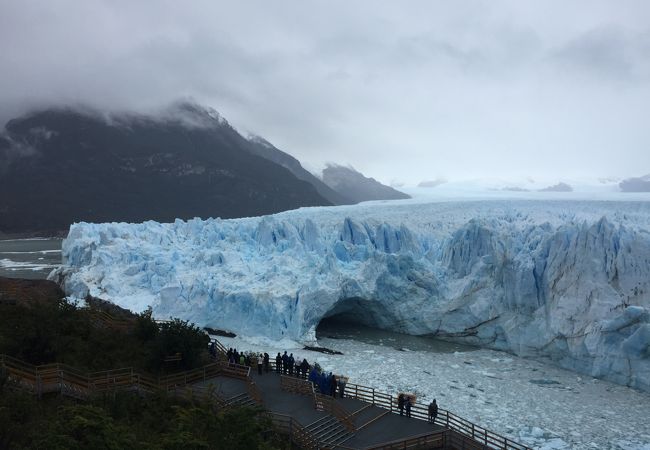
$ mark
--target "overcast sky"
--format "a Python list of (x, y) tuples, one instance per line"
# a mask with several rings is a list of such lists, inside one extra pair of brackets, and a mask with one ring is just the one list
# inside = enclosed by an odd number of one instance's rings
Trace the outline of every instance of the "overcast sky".
[(634, 1), (474, 1), (470, 0), (436, 1), (186, 1), (0, 0), (0, 118), (3, 122), (27, 109), (48, 104), (85, 103), (99, 108), (148, 110), (188, 96), (219, 111), (238, 129), (259, 134), (314, 169), (329, 161), (350, 165), (383, 181), (417, 182), (442, 176), (452, 179), (480, 177), (525, 177), (564, 178), (641, 175), (650, 172), (650, 1)]

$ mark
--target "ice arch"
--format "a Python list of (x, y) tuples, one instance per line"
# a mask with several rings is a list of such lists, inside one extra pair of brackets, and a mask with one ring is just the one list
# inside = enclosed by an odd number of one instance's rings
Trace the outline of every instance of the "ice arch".
[(172, 224), (73, 224), (63, 246), (64, 267), (57, 273), (68, 295), (82, 297), (88, 293), (136, 310), (152, 304), (155, 315), (181, 317), (201, 325), (218, 326), (243, 334), (302, 340), (315, 336), (315, 328), (323, 318), (340, 316), (410, 334), (432, 334), (480, 346), (536, 357), (549, 357), (564, 367), (650, 391), (650, 202), (511, 202), (470, 202), (417, 205), (378, 205), (293, 211), (273, 216), (232, 220), (178, 221)]
[(316, 326), (317, 329), (323, 321), (338, 321), (353, 324), (359, 324), (375, 328), (385, 329), (395, 331), (400, 331), (401, 327), (397, 318), (383, 303), (376, 300), (370, 300), (359, 297), (341, 299), (336, 303), (321, 317)]

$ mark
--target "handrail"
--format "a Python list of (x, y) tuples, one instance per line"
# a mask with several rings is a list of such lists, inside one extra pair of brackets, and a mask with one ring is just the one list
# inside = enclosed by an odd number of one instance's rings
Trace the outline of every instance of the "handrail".
[[(444, 409), (439, 409), (435, 423), (452, 430), (481, 444), (486, 447), (501, 450), (531, 450), (528, 447), (473, 423)], [(374, 388), (347, 382), (345, 393), (347, 397), (356, 398), (394, 413), (398, 412), (397, 402), (393, 395), (379, 391)], [(411, 409), (411, 417), (421, 420), (428, 420), (428, 407), (416, 402)], [(219, 352), (225, 354), (228, 350), (216, 339), (211, 339), (211, 342), (215, 342), (215, 346)], [(353, 426), (347, 415), (337, 411), (342, 420), (347, 420)], [(301, 373), (300, 376), (292, 375), (297, 379), (309, 377), (307, 373)], [(274, 360), (270, 360), (270, 366), (274, 371), (276, 367)], [(247, 376), (251, 376), (249, 367)], [(314, 400), (316, 401), (316, 395), (314, 392)]]
[(121, 330), (126, 330), (132, 327), (135, 323), (134, 319), (120, 319), (116, 318), (107, 312), (103, 310), (95, 308), (90, 307), (84, 309), (89, 313), (90, 317), (100, 322), (104, 325), (110, 328)]
[(351, 432), (355, 432), (356, 428), (354, 424), (350, 419), (350, 414), (337, 402), (331, 397), (318, 393), (314, 393), (314, 397), (318, 410), (318, 405), (333, 416)]
[[(470, 438), (486, 447), (503, 450), (529, 450), (530, 448), (473, 423), (444, 409), (439, 409), (435, 422), (440, 425), (455, 431), (462, 435)], [(396, 399), (392, 396), (386, 393), (377, 391), (373, 388), (348, 382), (345, 391), (346, 396), (371, 403), (377, 406), (388, 410), (392, 412), (398, 412), (396, 405)], [(411, 417), (422, 420), (428, 420), (428, 406), (418, 403), (414, 403), (411, 409)]]
[[(214, 363), (192, 370), (157, 378), (137, 372), (132, 368), (123, 368), (89, 373), (85, 373), (74, 367), (58, 363), (35, 366), (8, 355), (0, 354), (0, 366), (6, 368), (8, 376), (19, 383), (26, 385), (38, 395), (47, 392), (59, 392), (66, 394), (68, 389), (72, 389), (87, 396), (96, 393), (119, 389), (134, 389), (142, 391), (172, 391), (176, 389), (198, 381), (202, 381), (221, 374), (242, 379), (249, 379), (248, 374), (249, 368), (234, 367), (220, 363)], [(262, 399), (258, 392), (253, 391), (255, 398)]]
[(246, 385), (248, 394), (258, 405), (262, 405), (263, 404), (261, 392), (254, 381), (251, 380), (253, 379), (248, 379)]
[(409, 437), (405, 439), (400, 439), (368, 447), (363, 450), (380, 450), (399, 449), (416, 447), (420, 449), (422, 445), (427, 445), (427, 448), (436, 448), (429, 445), (439, 444), (441, 448), (445, 447), (447, 439), (447, 430), (440, 430), (436, 431), (430, 432), (414, 436)]
[(318, 449), (318, 440), (305, 428), (295, 419), (293, 417), (286, 415), (269, 411), (267, 414), (276, 428), (281, 428), (285, 433), (289, 435), (291, 441), (296, 444), (301, 448), (310, 450), (314, 449)]

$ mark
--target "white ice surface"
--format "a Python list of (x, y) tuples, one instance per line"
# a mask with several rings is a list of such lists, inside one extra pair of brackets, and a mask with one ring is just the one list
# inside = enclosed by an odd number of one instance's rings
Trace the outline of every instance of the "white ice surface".
[[(373, 345), (346, 339), (319, 339), (318, 343), (325, 347), (342, 351), (345, 355), (326, 355), (316, 352), (301, 350), (301, 346), (286, 341), (275, 343), (257, 338), (240, 337), (232, 338), (216, 337), (227, 347), (234, 347), (241, 351), (268, 352), (272, 358), (278, 353), (288, 349), (298, 359), (306, 358), (311, 363), (318, 362), (325, 370), (350, 377), (350, 382), (371, 387), (394, 395), (402, 391), (418, 393), (418, 400), (425, 404), (435, 397), (441, 407), (496, 432), (537, 449), (549, 450), (553, 449), (650, 450), (650, 395), (605, 381), (583, 376), (542, 363), (490, 350), (449, 353), (434, 353), (426, 351), (397, 351), (387, 342), (383, 345)], [(530, 380), (546, 382), (552, 384), (534, 384)]]
[(151, 305), (156, 317), (180, 317), (207, 326), (275, 339), (312, 340), (316, 326), (323, 318), (342, 313), (368, 325), (413, 334), (428, 334), (527, 356), (550, 358), (563, 367), (650, 391), (650, 201), (559, 200), (565, 193), (534, 193), (536, 199), (426, 202), (420, 199), (325, 208), (305, 208), (269, 216), (230, 220), (217, 219), (135, 224), (74, 224), (62, 246), (64, 266), (59, 272), (68, 295), (83, 297), (88, 293), (139, 311)]

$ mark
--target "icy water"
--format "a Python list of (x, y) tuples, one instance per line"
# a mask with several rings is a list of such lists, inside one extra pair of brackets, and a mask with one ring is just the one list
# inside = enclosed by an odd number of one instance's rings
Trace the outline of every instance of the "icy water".
[(43, 279), (47, 277), (50, 272), (61, 264), (61, 251), (62, 239), (56, 239), (44, 238), (40, 239), (0, 240), (0, 276), (18, 278)]
[(650, 394), (564, 370), (545, 363), (516, 357), (506, 353), (447, 343), (424, 337), (416, 337), (338, 322), (324, 322), (317, 331), (318, 342), (321, 346), (341, 351), (344, 355), (330, 355), (302, 350), (302, 346), (292, 341), (275, 342), (256, 337), (218, 338), (224, 345), (242, 350), (267, 351), (272, 355), (285, 350), (292, 352), (297, 359), (307, 358), (310, 363), (317, 362), (326, 370), (349, 376), (350, 382), (373, 387), (395, 395), (399, 392), (415, 392), (419, 401), (426, 404), (435, 397), (440, 406), (471, 421), (537, 449), (571, 449), (650, 450)]
[(401, 351), (422, 351), (438, 353), (448, 353), (474, 351), (479, 349), (471, 346), (443, 341), (429, 337), (413, 336), (379, 329), (348, 322), (337, 320), (331, 320), (323, 319), (317, 329), (317, 339), (321, 340), (326, 339), (336, 339), (353, 340), (372, 345), (386, 346)]

